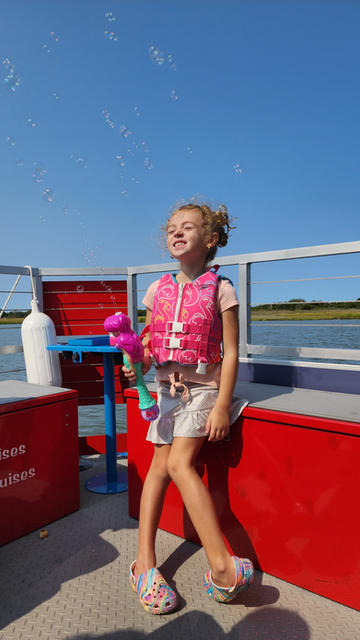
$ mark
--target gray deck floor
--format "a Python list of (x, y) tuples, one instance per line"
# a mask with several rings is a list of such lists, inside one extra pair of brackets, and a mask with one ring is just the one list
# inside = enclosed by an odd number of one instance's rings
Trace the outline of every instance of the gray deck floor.
[[(181, 597), (180, 610), (165, 616), (151, 616), (142, 609), (128, 583), (128, 566), (135, 556), (137, 540), (137, 522), (128, 516), (127, 493), (105, 496), (91, 493), (82, 488), (80, 510), (48, 525), (49, 537), (41, 541), (38, 530), (0, 548), (0, 638), (4, 640), (51, 639), (79, 639), (139, 640), (146, 637), (155, 640), (195, 638), (199, 640), (360, 640), (360, 616), (358, 612), (306, 591), (268, 575), (257, 572), (255, 583), (231, 604), (223, 605), (207, 600), (201, 585), (202, 576), (207, 567), (204, 551), (196, 545), (162, 531), (158, 533), (157, 549), (160, 568), (171, 584), (176, 587)], [(93, 468), (80, 473), (82, 487), (88, 477), (103, 470), (103, 456), (92, 456)]]

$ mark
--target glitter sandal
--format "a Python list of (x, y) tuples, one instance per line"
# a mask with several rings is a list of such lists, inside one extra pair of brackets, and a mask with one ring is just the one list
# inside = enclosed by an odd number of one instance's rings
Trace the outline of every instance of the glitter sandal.
[(241, 559), (236, 556), (232, 556), (235, 567), (235, 584), (231, 587), (222, 587), (215, 584), (212, 580), (210, 570), (206, 572), (203, 581), (205, 589), (209, 598), (221, 603), (227, 603), (234, 599), (239, 592), (246, 589), (252, 582), (254, 578), (254, 570), (252, 562), (248, 559)]
[(130, 583), (134, 591), (137, 592), (139, 599), (143, 607), (148, 613), (155, 614), (165, 614), (173, 610), (177, 607), (178, 601), (177, 595), (173, 589), (167, 583), (157, 568), (153, 568), (136, 576), (133, 571), (135, 566), (135, 560), (131, 565), (129, 571), (129, 577)]

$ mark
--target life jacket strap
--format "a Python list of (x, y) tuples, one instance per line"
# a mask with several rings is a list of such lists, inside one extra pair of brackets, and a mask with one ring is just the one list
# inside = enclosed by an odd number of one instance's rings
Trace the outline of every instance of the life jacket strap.
[(201, 342), (191, 339), (186, 336), (182, 337), (168, 336), (162, 337), (158, 337), (154, 336), (152, 340), (152, 344), (153, 348), (160, 347), (168, 349), (178, 349), (182, 350), (189, 349), (198, 351)]
[(210, 330), (210, 326), (211, 324), (210, 320), (204, 319), (201, 325), (183, 322), (170, 321), (164, 322), (158, 321), (151, 325), (151, 332), (162, 333), (179, 333), (201, 335), (208, 335)]

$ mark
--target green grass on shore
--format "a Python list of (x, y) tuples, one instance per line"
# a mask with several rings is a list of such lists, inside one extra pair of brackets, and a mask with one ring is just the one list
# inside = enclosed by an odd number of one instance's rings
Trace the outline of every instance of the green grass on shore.
[(360, 319), (360, 309), (350, 309), (333, 308), (331, 309), (315, 309), (297, 311), (281, 310), (252, 310), (251, 315), (251, 321), (298, 321), (319, 320), (354, 319)]
[(0, 318), (0, 324), (20, 324), (23, 322), (24, 318), (22, 317), (13, 317), (9, 318), (5, 317), (6, 318)]

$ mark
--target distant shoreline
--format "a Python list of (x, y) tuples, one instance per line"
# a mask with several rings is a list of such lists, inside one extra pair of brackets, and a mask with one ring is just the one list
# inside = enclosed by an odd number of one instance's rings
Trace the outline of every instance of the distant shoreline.
[(7, 324), (20, 324), (22, 323), (24, 319), (23, 317), (19, 318), (13, 317), (15, 318), (1, 318), (0, 320), (0, 324), (6, 325)]
[[(360, 319), (360, 308), (332, 308), (322, 309), (299, 310), (260, 310), (252, 309), (251, 314), (251, 320), (256, 322), (277, 321), (298, 321), (321, 320), (341, 320), (343, 319), (356, 320)], [(17, 324), (21, 324), (24, 318), (22, 317), (12, 317), (10, 318), (0, 318), (0, 325)], [(138, 323), (145, 323), (145, 315), (138, 314)]]
[(352, 319), (350, 320), (360, 319), (360, 309), (342, 309), (330, 309), (316, 310), (288, 311), (284, 310), (262, 311), (258, 311), (252, 310), (251, 315), (251, 321), (297, 321), (320, 320), (333, 320)]

